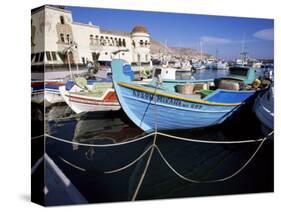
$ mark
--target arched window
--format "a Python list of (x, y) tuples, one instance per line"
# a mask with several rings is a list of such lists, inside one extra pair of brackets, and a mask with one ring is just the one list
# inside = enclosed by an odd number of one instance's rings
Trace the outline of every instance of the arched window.
[(146, 39), (145, 41), (145, 45), (146, 47), (148, 43)]
[(61, 32), (60, 37), (61, 42), (65, 43), (63, 42), (65, 42), (64, 38), (64, 34), (62, 33)]
[(97, 35), (96, 34), (95, 39), (96, 45), (99, 45), (99, 36)]
[(119, 48), (121, 45), (122, 47), (122, 42), (121, 38), (119, 38), (118, 43)]
[(92, 34), (90, 34), (90, 42), (93, 46), (93, 38), (94, 38)]
[(123, 47), (126, 47), (126, 42), (124, 38), (122, 43), (123, 45)]
[(132, 46), (135, 47), (135, 41), (133, 39), (132, 44)]
[(102, 37), (101, 35), (100, 40), (101, 45), (103, 45), (104, 47), (105, 44), (103, 35)]
[(68, 33), (66, 36), (67, 43), (70, 43), (70, 35)]
[(140, 46), (143, 46), (143, 40), (140, 40)]
[(64, 17), (62, 16), (60, 16), (60, 20), (61, 24), (65, 24)]

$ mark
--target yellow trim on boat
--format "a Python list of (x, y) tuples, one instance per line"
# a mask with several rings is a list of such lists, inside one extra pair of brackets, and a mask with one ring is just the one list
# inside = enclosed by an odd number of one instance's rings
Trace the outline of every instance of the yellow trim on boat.
[[(165, 93), (157, 91), (156, 90), (155, 94), (163, 96), (177, 99), (182, 100), (189, 101), (195, 103), (210, 105), (221, 106), (237, 106), (241, 104), (242, 103), (225, 103), (213, 102), (201, 100), (189, 98), (172, 94), (170, 93)], [(154, 91), (154, 90), (144, 88), (143, 86), (139, 86), (131, 84), (130, 84), (123, 82), (118, 82), (118, 85), (128, 88), (134, 89), (140, 91), (147, 92), (153, 94), (154, 94)]]

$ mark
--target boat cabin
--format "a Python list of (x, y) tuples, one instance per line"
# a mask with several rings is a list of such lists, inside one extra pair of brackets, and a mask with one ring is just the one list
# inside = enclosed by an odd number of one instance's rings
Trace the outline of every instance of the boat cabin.
[(226, 77), (224, 78), (230, 79), (242, 81), (245, 84), (249, 84), (253, 83), (253, 82), (256, 78), (256, 70), (254, 68), (243, 66), (234, 66), (229, 68), (229, 75)]
[(210, 95), (214, 91), (218, 89), (225, 90), (230, 90), (237, 91), (244, 90), (246, 86), (250, 85), (255, 81), (256, 77), (256, 70), (252, 68), (243, 66), (234, 66), (229, 68), (229, 75), (221, 78), (205, 80), (196, 80), (192, 78), (192, 73), (173, 68), (160, 68), (158, 67), (153, 70), (153, 75), (154, 79), (148, 84), (146, 86), (150, 87), (154, 87), (158, 84), (159, 89), (162, 89), (167, 91), (179, 93), (194, 98), (203, 98)]
[(153, 69), (153, 77), (155, 78), (159, 78), (159, 77), (163, 80), (187, 80), (191, 79), (192, 75), (193, 74), (189, 71), (179, 69), (175, 68), (163, 67), (158, 67)]

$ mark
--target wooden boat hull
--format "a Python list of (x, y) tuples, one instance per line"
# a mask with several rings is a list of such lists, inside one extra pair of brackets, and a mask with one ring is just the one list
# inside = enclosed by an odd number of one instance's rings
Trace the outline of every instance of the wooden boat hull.
[(64, 83), (60, 81), (39, 81), (35, 82), (32, 82), (31, 84), (32, 90), (32, 94), (31, 101), (38, 104), (42, 104), (45, 100), (45, 104), (48, 105), (61, 102), (64, 102), (64, 100), (60, 94), (59, 89), (60, 86), (64, 85)]
[[(130, 119), (143, 130), (148, 132), (153, 131), (157, 128), (159, 130), (191, 129), (205, 127), (220, 124), (235, 111), (240, 108), (242, 102), (254, 94), (256, 92), (252, 92), (220, 91), (221, 95), (210, 95), (209, 100), (197, 100), (186, 97), (182, 95), (153, 88), (142, 86), (128, 81), (130, 75), (128, 70), (123, 70), (124, 61), (114, 60), (112, 64), (113, 80), (115, 89), (120, 103), (123, 109)], [(224, 99), (224, 103), (218, 103), (214, 101), (216, 100)], [(229, 100), (224, 97), (230, 96)]]
[(120, 109), (120, 106), (117, 99), (115, 95), (115, 91), (112, 89), (108, 90), (101, 98), (86, 97), (82, 95), (75, 94), (75, 95), (66, 90), (65, 86), (61, 86), (59, 89), (62, 96), (65, 101), (70, 108), (76, 113), (88, 112), (101, 111), (115, 111)]

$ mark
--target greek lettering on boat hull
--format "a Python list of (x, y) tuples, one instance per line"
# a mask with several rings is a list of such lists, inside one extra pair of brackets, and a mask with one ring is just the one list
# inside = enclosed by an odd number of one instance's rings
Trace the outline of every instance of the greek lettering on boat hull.
[[(171, 105), (182, 107), (190, 108), (195, 109), (201, 109), (202, 107), (202, 105), (198, 104), (188, 103), (184, 101), (178, 99), (162, 96), (156, 95), (156, 102)], [(153, 102), (155, 101), (154, 98), (154, 94), (144, 92), (135, 90), (133, 90), (133, 96), (139, 98)]]

